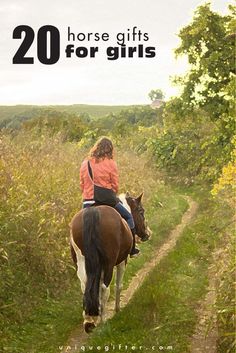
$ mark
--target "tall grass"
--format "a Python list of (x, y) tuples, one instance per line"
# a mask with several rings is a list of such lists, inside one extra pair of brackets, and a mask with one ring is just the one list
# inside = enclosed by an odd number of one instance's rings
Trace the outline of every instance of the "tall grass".
[(236, 348), (235, 319), (236, 319), (235, 314), (235, 224), (231, 223), (224, 231), (224, 236), (221, 247), (220, 252), (218, 252), (217, 273), (217, 281), (216, 292), (217, 296), (216, 305), (217, 315), (218, 335), (218, 339), (217, 343), (218, 347), (218, 352), (231, 353), (235, 352)]
[[(0, 350), (7, 349), (10, 340), (17, 336), (17, 329), (31, 317), (42, 305), (43, 301), (56, 300), (63, 297), (65, 293), (74, 294), (72, 284), (75, 280), (69, 250), (69, 229), (68, 225), (72, 217), (81, 207), (81, 193), (79, 187), (79, 170), (81, 162), (88, 150), (80, 149), (76, 143), (63, 142), (59, 136), (51, 137), (45, 136), (37, 137), (27, 132), (23, 132), (14, 137), (5, 135), (1, 136), (0, 145), (1, 152), (0, 169), (0, 189), (2, 202), (0, 208), (1, 237), (0, 242), (0, 331), (1, 337)], [(132, 193), (139, 194), (145, 188), (146, 202), (150, 197), (153, 189), (158, 184), (154, 174), (146, 165), (146, 159), (138, 156), (128, 151), (116, 151), (120, 173), (121, 192), (128, 190)], [(14, 351), (12, 346), (9, 351)]]
[(69, 144), (62, 144), (59, 139), (53, 139), (42, 138), (38, 140), (32, 140), (30, 136), (25, 134), (12, 140), (9, 136), (3, 136), (1, 140), (1, 193), (2, 199), (0, 217), (1, 230), (0, 279), (0, 305), (3, 309), (3, 316), (5, 312), (15, 320), (21, 320), (31, 308), (30, 301), (26, 301), (25, 298), (36, 298), (38, 294), (44, 292), (48, 295), (55, 295), (69, 284), (67, 275), (70, 264), (68, 256), (68, 223), (74, 212), (79, 209), (81, 196), (78, 187), (78, 177), (80, 158), (75, 145)]

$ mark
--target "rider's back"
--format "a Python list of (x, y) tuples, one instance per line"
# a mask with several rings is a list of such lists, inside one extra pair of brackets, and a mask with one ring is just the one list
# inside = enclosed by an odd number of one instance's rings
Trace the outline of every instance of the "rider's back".
[[(94, 180), (93, 180), (95, 184), (105, 188), (111, 189), (115, 192), (119, 191), (118, 190), (118, 174), (116, 162), (112, 159), (106, 158), (96, 161), (93, 157), (89, 160), (91, 167), (92, 171)], [(85, 159), (82, 164), (80, 170), (80, 183), (83, 194), (83, 199), (92, 199), (94, 195), (93, 194), (94, 192), (93, 187), (93, 183), (90, 176), (88, 172), (88, 159)]]

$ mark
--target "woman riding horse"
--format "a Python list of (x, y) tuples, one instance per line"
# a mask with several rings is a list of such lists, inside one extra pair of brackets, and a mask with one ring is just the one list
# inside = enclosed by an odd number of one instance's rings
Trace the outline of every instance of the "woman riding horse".
[[(102, 180), (102, 185), (113, 188), (117, 191), (117, 169), (115, 163), (112, 158), (112, 145), (107, 138), (106, 143), (102, 142), (103, 149), (94, 149), (91, 154), (102, 150), (103, 155), (110, 156), (110, 158), (106, 157), (96, 164), (96, 157), (92, 158), (88, 161), (84, 161), (81, 168), (81, 184), (83, 191), (84, 198), (83, 209), (74, 216), (70, 225), (70, 234), (71, 254), (77, 269), (77, 274), (81, 282), (81, 289), (83, 293), (84, 323), (84, 328), (86, 332), (90, 332), (95, 326), (100, 316), (102, 322), (105, 317), (105, 306), (108, 299), (113, 272), (114, 267), (116, 267), (116, 291), (115, 310), (119, 312), (120, 306), (120, 294), (122, 287), (122, 281), (128, 256), (134, 246), (133, 236), (131, 230), (135, 226), (137, 235), (144, 241), (148, 240), (150, 235), (150, 231), (145, 221), (144, 212), (141, 202), (142, 194), (137, 199), (123, 194), (123, 204), (120, 202), (118, 208), (116, 197), (113, 193), (107, 194), (105, 190), (113, 190), (101, 187), (96, 189), (96, 183)], [(115, 208), (105, 205), (98, 205), (95, 207), (87, 207), (95, 204), (95, 201), (104, 201), (104, 193), (100, 194), (101, 191), (105, 192), (109, 205), (114, 204)], [(118, 213), (121, 209), (130, 225)], [(95, 154), (99, 160), (100, 154)], [(101, 172), (105, 170), (106, 174)]]
[[(118, 172), (116, 163), (113, 158), (113, 145), (110, 139), (104, 137), (99, 139), (90, 152), (89, 157), (90, 158), (83, 160), (80, 171), (80, 184), (83, 196), (83, 208), (89, 207), (95, 204), (104, 204), (113, 206), (127, 222), (131, 230), (133, 237), (133, 245), (130, 253), (130, 257), (138, 256), (140, 251), (135, 246), (135, 236), (136, 232), (134, 222), (132, 215), (123, 205), (115, 195), (118, 191)], [(102, 202), (96, 199), (96, 191), (99, 190)], [(114, 203), (110, 202), (110, 194), (113, 195)]]
[[(128, 256), (132, 247), (132, 234), (126, 222), (113, 207), (102, 205), (101, 206), (85, 208), (75, 215), (70, 225), (71, 231), (71, 238), (70, 240), (72, 257), (77, 269), (77, 274), (81, 282), (81, 288), (83, 295), (83, 306), (84, 328), (86, 332), (90, 332), (96, 325), (99, 319), (104, 322), (105, 316), (105, 308), (110, 292), (110, 285), (112, 278), (114, 266), (116, 267), (115, 298), (115, 310), (119, 312), (120, 306), (120, 293), (122, 289), (122, 282)], [(144, 241), (148, 240), (150, 234), (149, 230), (144, 221), (144, 211), (141, 205), (141, 197), (129, 199), (134, 207), (134, 213), (136, 222), (137, 235)]]

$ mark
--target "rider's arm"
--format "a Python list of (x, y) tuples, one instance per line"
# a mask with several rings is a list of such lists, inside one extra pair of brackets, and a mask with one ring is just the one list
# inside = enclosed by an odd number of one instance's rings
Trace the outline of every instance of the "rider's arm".
[(119, 185), (118, 176), (118, 171), (116, 162), (114, 160), (110, 160), (111, 167), (110, 165), (111, 171), (110, 169), (111, 182), (112, 190), (117, 193), (118, 191), (118, 183)]
[(84, 189), (84, 174), (83, 176), (84, 173), (83, 168), (84, 170), (83, 165), (82, 163), (80, 170), (80, 186), (82, 193)]

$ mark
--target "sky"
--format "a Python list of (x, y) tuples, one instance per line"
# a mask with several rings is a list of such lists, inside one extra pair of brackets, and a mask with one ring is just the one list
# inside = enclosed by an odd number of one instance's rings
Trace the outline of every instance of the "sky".
[[(167, 99), (179, 93), (177, 87), (172, 86), (170, 78), (176, 75), (183, 74), (189, 66), (184, 56), (176, 60), (174, 50), (179, 44), (178, 34), (181, 28), (188, 24), (192, 19), (195, 9), (207, 1), (193, 0), (136, 0), (132, 1), (122, 0), (39, 0), (0, 0), (0, 105), (29, 104), (102, 104), (118, 105), (133, 104), (145, 104), (149, 102), (148, 93), (153, 89), (162, 89)], [(122, 58), (115, 60), (107, 60), (106, 50), (108, 46), (119, 46), (116, 41), (116, 36), (119, 32), (126, 33), (135, 26), (143, 33), (148, 33), (149, 41), (127, 41), (127, 46), (137, 46), (141, 43), (145, 47), (152, 46), (156, 48), (156, 58)], [(60, 32), (61, 44), (60, 59), (55, 65), (45, 65), (39, 62), (37, 56), (37, 33), (39, 28), (45, 25), (52, 25), (58, 28)], [(109, 41), (74, 41), (75, 48), (81, 46), (89, 48), (95, 46), (100, 47), (95, 58), (79, 58), (73, 53), (71, 58), (65, 58), (65, 48), (68, 43), (67, 32), (69, 27), (74, 34), (83, 33), (109, 33)], [(34, 65), (12, 64), (12, 59), (23, 40), (11, 38), (14, 28), (20, 25), (27, 25), (32, 27), (35, 33), (35, 38), (26, 56), (34, 56)], [(233, 1), (219, 0), (212, 0), (212, 9), (223, 14), (227, 13), (227, 5)]]

